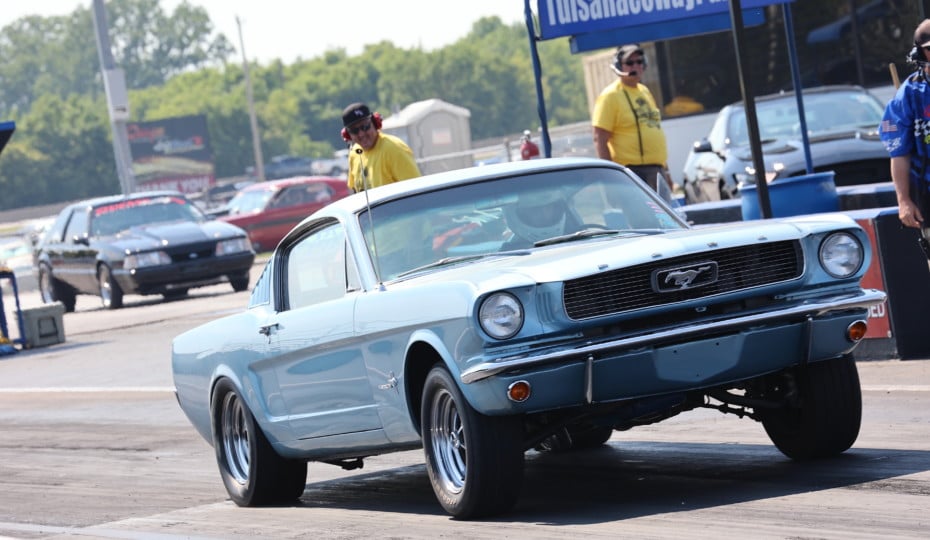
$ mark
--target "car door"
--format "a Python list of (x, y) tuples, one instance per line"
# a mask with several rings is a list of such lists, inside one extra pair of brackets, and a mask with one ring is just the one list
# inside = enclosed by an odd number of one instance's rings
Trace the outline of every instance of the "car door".
[(95, 294), (98, 290), (96, 275), (96, 255), (97, 251), (88, 232), (89, 218), (88, 209), (78, 208), (73, 213), (66, 226), (62, 242), (59, 246), (58, 255), (59, 259), (54, 271), (56, 276), (81, 291)]
[(334, 222), (314, 230), (286, 249), (282, 257), (284, 263), (278, 281), (283, 289), (279, 298), (284, 307), (275, 317), (268, 328), (281, 394), (288, 410), (291, 428), (299, 439), (378, 430), (381, 425), (366, 372), (361, 346), (354, 334), (354, 305), (359, 289), (355, 264), (347, 265), (345, 231), (339, 223)]

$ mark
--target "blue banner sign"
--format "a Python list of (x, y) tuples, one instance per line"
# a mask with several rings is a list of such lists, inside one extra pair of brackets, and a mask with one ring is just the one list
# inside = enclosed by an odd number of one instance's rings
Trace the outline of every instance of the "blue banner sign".
[[(730, 5), (728, 0), (537, 0), (537, 8), (540, 38), (544, 40), (623, 28), (669, 22), (682, 19), (698, 18), (729, 13)], [(786, 3), (792, 0), (742, 0), (740, 8), (745, 9), (759, 8), (769, 5)]]

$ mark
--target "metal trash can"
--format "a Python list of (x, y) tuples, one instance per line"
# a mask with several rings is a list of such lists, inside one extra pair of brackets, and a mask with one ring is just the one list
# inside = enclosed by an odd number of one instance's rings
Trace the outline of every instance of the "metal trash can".
[(22, 310), (24, 339), (26, 348), (42, 347), (65, 342), (63, 319), (65, 311), (64, 305), (60, 301), (39, 307)]

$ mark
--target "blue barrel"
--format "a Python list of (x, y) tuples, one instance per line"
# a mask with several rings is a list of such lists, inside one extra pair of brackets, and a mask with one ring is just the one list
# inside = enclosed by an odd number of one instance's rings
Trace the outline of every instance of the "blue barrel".
[[(839, 211), (839, 202), (835, 184), (833, 171), (824, 172), (785, 178), (776, 180), (768, 185), (768, 190), (773, 217), (782, 217)], [(743, 220), (761, 219), (757, 188), (755, 184), (740, 186), (741, 207)]]

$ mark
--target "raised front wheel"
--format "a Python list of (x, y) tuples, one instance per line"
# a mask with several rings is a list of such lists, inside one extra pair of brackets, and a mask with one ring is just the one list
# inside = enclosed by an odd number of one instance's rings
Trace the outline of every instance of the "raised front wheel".
[(500, 416), (486, 416), (478, 413), (467, 403), (452, 377), (444, 367), (434, 367), (428, 375), (423, 389), (421, 434), (429, 477), (436, 497), (447, 512), (456, 518), (465, 519), (501, 513), (510, 509), (518, 497), (523, 476), (524, 459), (522, 423), (518, 417)]
[(782, 453), (795, 460), (806, 460), (834, 456), (850, 448), (858, 437), (861, 421), (861, 387), (855, 362), (850, 354), (836, 359), (817, 362), (795, 370), (797, 398), (789, 401), (790, 405), (775, 410), (760, 410), (762, 423), (771, 440)]

